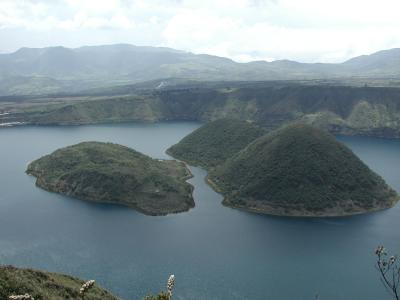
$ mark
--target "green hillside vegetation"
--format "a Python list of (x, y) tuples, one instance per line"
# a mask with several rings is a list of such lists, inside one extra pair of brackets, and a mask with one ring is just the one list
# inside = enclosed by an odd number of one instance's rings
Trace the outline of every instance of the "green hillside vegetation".
[(117, 144), (94, 142), (84, 142), (79, 144), (63, 148), (30, 163), (27, 169), (27, 173), (37, 177), (36, 185), (46, 190), (84, 200), (125, 205), (149, 215), (161, 215), (186, 211), (195, 206), (192, 196), (192, 186), (184, 181), (192, 175), (184, 164), (176, 161), (153, 159), (132, 149)]
[(382, 178), (373, 172), (344, 145), (336, 140), (331, 134), (304, 124), (297, 124), (285, 127), (259, 138), (228, 160), (223, 165), (212, 170), (209, 175), (209, 182), (225, 196), (224, 204), (230, 206), (257, 212), (269, 214), (292, 216), (341, 216), (374, 211), (392, 207), (398, 200), (397, 194), (384, 182)]
[(49, 106), (50, 110), (45, 110), (37, 114), (34, 114), (31, 121), (35, 124), (39, 124), (76, 125), (102, 123), (106, 122), (108, 123), (134, 121), (154, 122), (162, 118), (162, 114), (158, 111), (159, 107), (159, 102), (155, 99), (149, 97), (137, 96), (133, 96), (128, 98), (121, 98), (91, 101), (86, 101), (70, 104), (54, 108)]
[(275, 129), (294, 121), (300, 121), (329, 131), (336, 134), (361, 135), (389, 138), (400, 138), (400, 89), (396, 88), (350, 87), (346, 86), (312, 85), (293, 83), (261, 82), (253, 83), (185, 84), (163, 89), (137, 91), (134, 95), (100, 97), (89, 100), (79, 97), (48, 99), (48, 105), (44, 104), (45, 99), (39, 99), (39, 105), (34, 98), (27, 102), (0, 104), (0, 111), (8, 111), (12, 113), (0, 117), (0, 123), (17, 122), (39, 125), (71, 125), (116, 122), (144, 121), (148, 122), (169, 121), (194, 121), (207, 122), (223, 118), (250, 120), (267, 129)]
[(233, 119), (220, 119), (204, 125), (184, 138), (177, 144), (168, 149), (167, 153), (178, 159), (182, 160), (192, 165), (196, 165), (201, 166), (207, 169), (222, 163), (228, 158), (242, 149), (251, 142), (265, 133), (265, 130), (250, 122)]
[[(11, 295), (22, 295), (27, 293), (32, 296), (35, 300), (51, 300), (80, 299), (79, 291), (84, 282), (83, 280), (71, 276), (29, 269), (22, 269), (9, 266), (0, 266), (0, 299), (7, 299)], [(85, 300), (116, 300), (119, 299), (105, 290), (100, 288), (95, 284), (85, 295)]]

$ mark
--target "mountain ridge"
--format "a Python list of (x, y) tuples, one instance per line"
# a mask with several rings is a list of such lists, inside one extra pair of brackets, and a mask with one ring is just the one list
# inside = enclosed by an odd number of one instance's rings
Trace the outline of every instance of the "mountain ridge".
[[(0, 54), (0, 95), (44, 94), (48, 89), (52, 92), (78, 91), (91, 88), (113, 86), (121, 84), (129, 84), (164, 78), (182, 78), (198, 80), (246, 80), (250, 81), (269, 80), (294, 80), (340, 78), (366, 78), (368, 82), (375, 78), (400, 78), (400, 49), (396, 48), (377, 52), (369, 55), (355, 57), (342, 63), (335, 64), (321, 63), (305, 63), (289, 60), (238, 62), (229, 58), (205, 54), (199, 54), (163, 47), (139, 46), (124, 44), (86, 46), (75, 48), (68, 48), (60, 46), (41, 48), (22, 48), (12, 53)], [(56, 82), (42, 82), (39, 86), (36, 78), (49, 77)], [(24, 77), (23, 84), (12, 79)]]
[(53, 50), (57, 49), (62, 50), (66, 50), (64, 49), (80, 52), (96, 49), (97, 50), (103, 49), (124, 50), (146, 50), (156, 52), (160, 52), (164, 51), (173, 53), (190, 54), (197, 56), (208, 56), (217, 58), (221, 58), (240, 64), (268, 63), (267, 64), (282, 62), (310, 65), (324, 64), (322, 65), (334, 65), (347, 64), (359, 60), (366, 59), (371, 57), (386, 56), (394, 53), (395, 54), (400, 55), (400, 47), (384, 49), (368, 54), (359, 55), (346, 59), (341, 62), (332, 63), (324, 62), (303, 62), (292, 59), (288, 59), (286, 58), (269, 61), (260, 59), (246, 62), (241, 62), (227, 57), (205, 53), (196, 53), (189, 51), (172, 48), (170, 47), (158, 46), (138, 45), (126, 43), (118, 43), (114, 44), (85, 45), (77, 47), (68, 47), (60, 45), (56, 46), (40, 47), (22, 47), (10, 52), (0, 52), (0, 57), (6, 55), (11, 55), (25, 53), (32, 51), (43, 53), (47, 50)]

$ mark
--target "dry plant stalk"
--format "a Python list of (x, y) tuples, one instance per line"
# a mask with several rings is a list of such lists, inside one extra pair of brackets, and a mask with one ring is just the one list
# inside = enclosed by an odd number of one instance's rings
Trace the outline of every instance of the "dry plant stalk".
[(389, 256), (384, 247), (379, 245), (375, 251), (375, 254), (377, 257), (376, 267), (380, 274), (380, 278), (383, 284), (387, 290), (395, 299), (400, 300), (400, 265), (398, 262), (398, 256)]

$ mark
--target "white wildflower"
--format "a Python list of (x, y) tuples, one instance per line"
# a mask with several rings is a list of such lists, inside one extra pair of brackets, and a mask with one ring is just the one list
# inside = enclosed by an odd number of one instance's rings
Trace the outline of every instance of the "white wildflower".
[(85, 282), (80, 289), (79, 293), (81, 296), (83, 298), (86, 292), (91, 288), (92, 288), (95, 283), (95, 280), (88, 280), (90, 281)]
[(8, 300), (34, 300), (34, 298), (30, 295), (26, 293), (27, 294), (21, 295), (13, 295), (9, 296)]
[(175, 277), (174, 275), (170, 275), (170, 276), (167, 283), (167, 288), (169, 299), (172, 299), (172, 293), (175, 282)]

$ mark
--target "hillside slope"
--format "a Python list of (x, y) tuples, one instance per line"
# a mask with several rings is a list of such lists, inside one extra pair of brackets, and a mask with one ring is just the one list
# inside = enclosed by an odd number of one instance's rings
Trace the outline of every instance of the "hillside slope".
[(90, 101), (76, 101), (67, 97), (65, 102), (50, 103), (49, 105), (39, 105), (34, 102), (8, 105), (1, 111), (10, 113), (0, 117), (0, 123), (15, 122), (42, 125), (54, 125), (58, 124), (69, 125), (116, 122), (149, 121), (178, 121), (185, 120), (206, 122), (222, 118), (232, 118), (253, 121), (268, 129), (275, 129), (290, 122), (299, 121), (326, 129), (337, 134), (353, 134), (392, 138), (400, 138), (400, 88), (356, 87), (321, 85), (308, 85), (292, 83), (261, 82), (244, 84), (232, 83), (221, 84), (220, 86), (184, 85), (158, 90), (146, 90), (134, 95), (104, 98)]
[[(79, 299), (79, 291), (84, 282), (83, 280), (71, 276), (53, 273), (30, 269), (22, 269), (9, 266), (0, 266), (0, 299), (7, 299), (11, 295), (22, 295), (28, 293), (36, 300), (54, 300)], [(95, 284), (85, 295), (85, 300), (117, 300), (117, 298), (105, 290), (100, 288)]]

